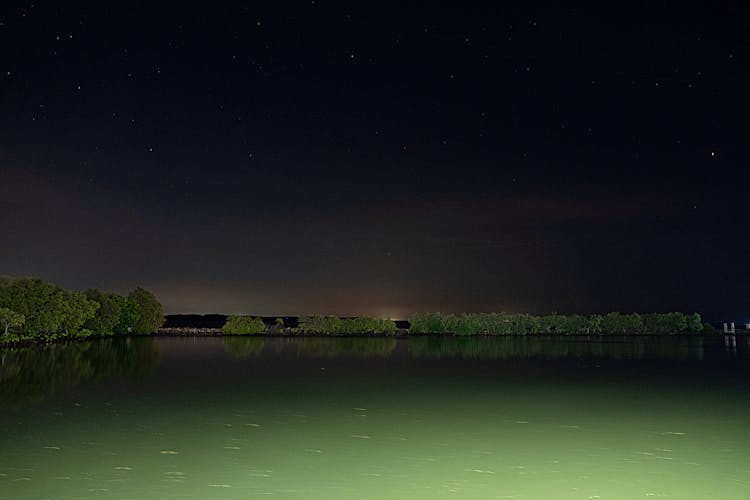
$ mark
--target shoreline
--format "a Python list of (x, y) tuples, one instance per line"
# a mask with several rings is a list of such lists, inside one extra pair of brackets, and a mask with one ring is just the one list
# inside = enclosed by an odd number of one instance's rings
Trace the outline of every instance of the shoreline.
[(750, 337), (750, 331), (738, 331), (733, 334), (720, 332), (712, 333), (695, 332), (654, 334), (622, 333), (611, 334), (605, 333), (580, 333), (574, 334), (558, 333), (502, 334), (481, 333), (468, 335), (463, 335), (452, 333), (428, 333), (399, 331), (394, 334), (374, 333), (334, 333), (330, 334), (310, 332), (284, 332), (252, 334), (223, 334), (220, 329), (208, 328), (166, 328), (150, 334), (97, 335), (61, 337), (45, 339), (41, 338), (21, 339), (9, 341), (0, 341), (0, 349), (50, 345), (64, 343), (106, 339), (123, 339), (164, 337), (187, 338), (191, 337), (200, 338), (218, 337), (235, 338), (387, 338), (405, 339), (414, 338), (542, 338), (546, 339), (557, 338), (585, 339), (622, 338), (642, 338), (689, 337), (712, 338), (735, 337)]

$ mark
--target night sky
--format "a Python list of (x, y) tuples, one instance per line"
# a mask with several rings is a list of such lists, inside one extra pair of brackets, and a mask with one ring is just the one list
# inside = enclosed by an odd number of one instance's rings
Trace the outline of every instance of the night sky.
[(239, 4), (208, 2), (195, 7), (159, 2), (1, 2), (0, 26), (0, 274), (39, 277), (72, 289), (96, 287), (121, 293), (141, 285), (155, 292), (169, 313), (364, 314), (400, 318), (417, 311), (481, 311), (589, 313), (610, 311), (700, 311), (708, 320), (750, 319), (749, 149), (750, 129), (750, 18), (745, 10), (708, 5), (690, 11), (684, 2), (647, 2), (632, 10), (616, 10), (609, 2), (596, 9), (520, 4), (514, 7), (438, 3), (348, 5), (319, 0), (295, 3)]

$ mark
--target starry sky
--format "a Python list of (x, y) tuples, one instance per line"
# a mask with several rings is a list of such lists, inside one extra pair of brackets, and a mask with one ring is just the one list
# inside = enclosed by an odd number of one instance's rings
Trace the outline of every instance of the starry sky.
[(401, 318), (415, 311), (484, 311), (590, 313), (610, 311), (700, 311), (708, 320), (743, 319), (750, 316), (748, 208), (750, 49), (747, 11), (729, 4), (688, 7), (684, 3), (650, 2), (629, 10), (522, 3), (514, 5), (430, 2), (345, 4), (317, 0), (301, 2), (236, 3), (106, 2), (2, 2), (0, 18), (0, 274), (40, 277), (71, 289), (97, 287), (121, 293), (141, 285), (155, 292), (169, 313), (364, 314)]

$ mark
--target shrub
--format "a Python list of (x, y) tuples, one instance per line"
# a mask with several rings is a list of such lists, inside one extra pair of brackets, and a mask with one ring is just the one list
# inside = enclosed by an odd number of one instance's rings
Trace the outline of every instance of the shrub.
[(611, 312), (603, 317), (601, 326), (602, 330), (602, 333), (613, 334), (625, 334), (642, 333), (644, 330), (644, 326), (643, 321), (640, 315), (636, 313), (630, 314), (622, 314), (618, 312)]
[(562, 315), (553, 314), (551, 315), (543, 316), (539, 318), (539, 327), (542, 332), (547, 333), (565, 333), (567, 328), (567, 317)]
[(298, 329), (303, 332), (308, 333), (331, 334), (337, 334), (342, 332), (341, 318), (330, 316), (310, 316), (300, 318), (298, 324)]
[(668, 313), (651, 313), (643, 315), (643, 327), (646, 333), (655, 334), (682, 333), (687, 331), (698, 332), (702, 331), (703, 325), (699, 314), (686, 315), (680, 312), (672, 312)]
[(150, 334), (155, 332), (164, 322), (163, 308), (154, 295), (154, 294), (142, 288), (138, 287), (128, 294), (126, 301), (126, 308), (132, 315), (131, 317), (132, 323), (130, 327), (133, 333), (140, 334)]
[(410, 316), (410, 332), (416, 334), (430, 333), (435, 334), (451, 334), (460, 336), (473, 335), (521, 335), (545, 333), (550, 334), (603, 334), (676, 333), (688, 331), (703, 331), (704, 327), (699, 314), (687, 315), (679, 312), (665, 313), (653, 313), (641, 315), (637, 313), (627, 314), (612, 312), (604, 316), (558, 315), (535, 316), (526, 314), (490, 313), (442, 314), (438, 313), (417, 313)]
[(564, 316), (565, 320), (565, 327), (564, 332), (568, 334), (576, 334), (587, 333), (589, 326), (590, 322), (584, 317), (576, 314), (568, 316)]
[(704, 325), (701, 317), (699, 313), (693, 313), (687, 320), (687, 327), (689, 331), (694, 332), (700, 332), (704, 330)]
[(19, 327), (23, 325), (25, 321), (25, 317), (21, 314), (15, 312), (8, 308), (4, 307), (0, 307), (0, 325), (3, 329), (3, 334), (6, 336), (11, 328)]
[(126, 301), (123, 297), (95, 289), (89, 289), (84, 292), (87, 299), (100, 304), (93, 316), (84, 323), (83, 327), (101, 335), (113, 334), (120, 319), (123, 307)]
[(266, 333), (266, 327), (261, 318), (244, 315), (230, 315), (222, 329), (222, 333), (226, 335), (249, 335)]
[(396, 331), (395, 323), (391, 320), (364, 317), (346, 318), (342, 318), (331, 316), (311, 316), (300, 318), (299, 323), (298, 330), (307, 333), (312, 333), (332, 335), (345, 334), (379, 334), (394, 335)]
[(409, 319), (411, 333), (443, 333), (447, 332), (444, 317), (439, 313), (414, 313)]

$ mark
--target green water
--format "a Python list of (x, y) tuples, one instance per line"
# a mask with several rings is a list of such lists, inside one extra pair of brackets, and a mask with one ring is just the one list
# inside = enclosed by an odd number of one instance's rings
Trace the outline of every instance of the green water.
[(750, 499), (750, 358), (747, 338), (533, 338), (451, 338), (380, 339), (134, 338), (0, 351), (0, 498), (240, 498), (407, 499), (596, 499), (672, 498), (677, 499)]

